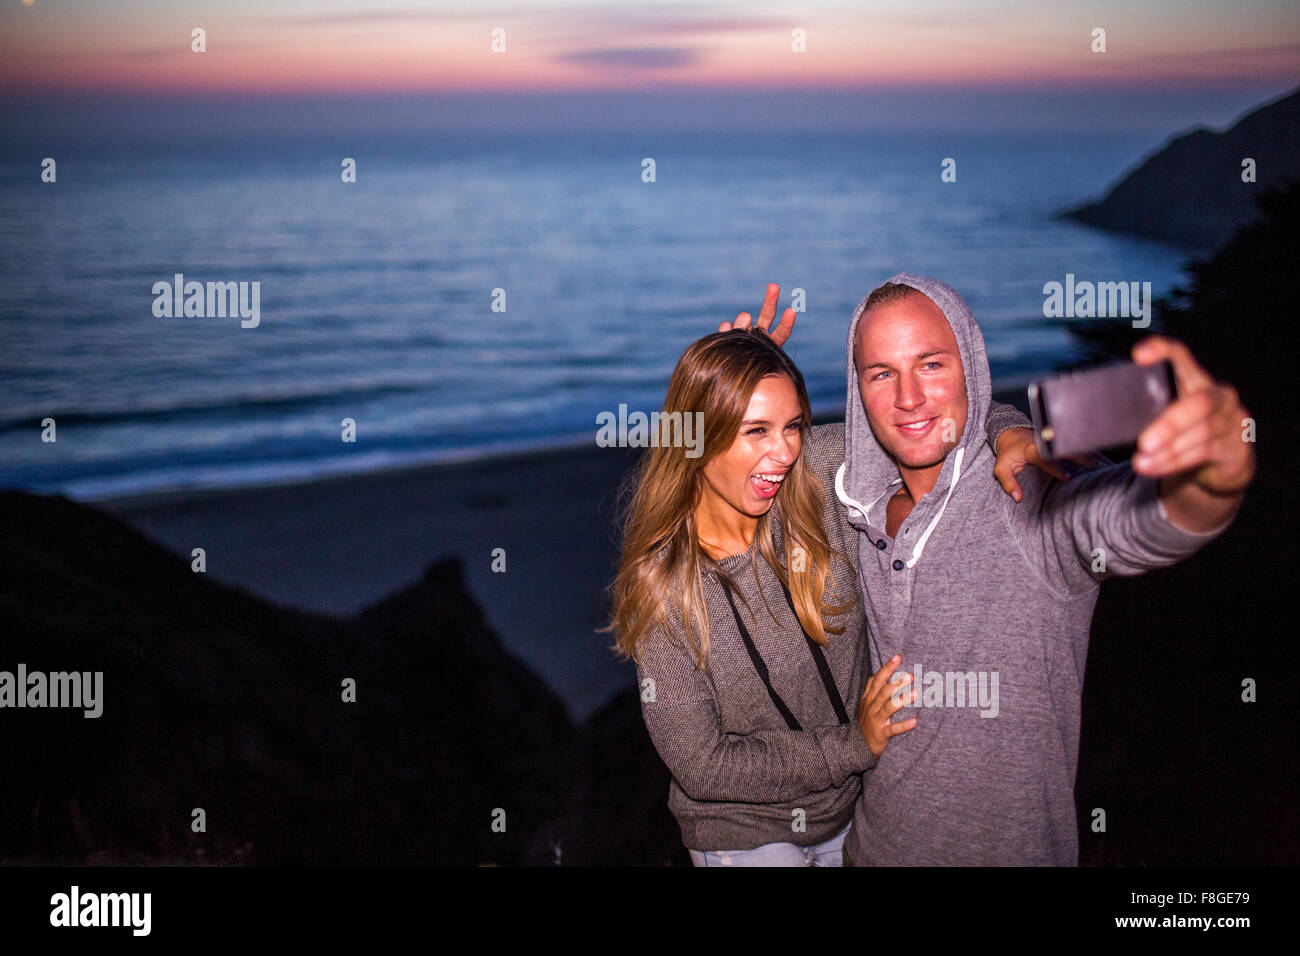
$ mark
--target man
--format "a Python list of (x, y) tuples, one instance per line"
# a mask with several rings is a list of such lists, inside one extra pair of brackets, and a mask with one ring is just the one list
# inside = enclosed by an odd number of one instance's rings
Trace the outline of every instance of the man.
[[(898, 656), (892, 705), (897, 735), (867, 772), (843, 854), (848, 865), (1077, 865), (1078, 849), (1073, 790), (1077, 766), (1081, 696), (1091, 619), (1101, 580), (1110, 575), (1135, 575), (1182, 560), (1222, 532), (1232, 520), (1254, 472), (1253, 446), (1241, 439), (1245, 411), (1232, 388), (1214, 383), (1180, 342), (1153, 336), (1135, 346), (1133, 360), (1146, 365), (1168, 357), (1174, 367), (1180, 396), (1140, 435), (1134, 461), (1111, 465), (1062, 482), (1032, 469), (1023, 474), (1019, 503), (1002, 494), (982, 432), (965, 424), (984, 421), (992, 395), (983, 336), (966, 304), (952, 288), (927, 277), (899, 273), (866, 297), (855, 311), (848, 338), (846, 457), (835, 490), (859, 536), (859, 558), (873, 670)], [(784, 340), (794, 319), (788, 310), (772, 337)], [(776, 307), (771, 288), (759, 324), (770, 323)]]

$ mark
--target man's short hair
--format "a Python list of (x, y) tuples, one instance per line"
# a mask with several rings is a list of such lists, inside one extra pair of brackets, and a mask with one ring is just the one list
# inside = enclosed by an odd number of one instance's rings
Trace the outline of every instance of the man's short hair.
[(864, 305), (862, 313), (864, 315), (874, 307), (894, 302), (906, 298), (911, 295), (925, 295), (923, 293), (911, 286), (900, 283), (885, 283), (874, 290), (868, 297)]

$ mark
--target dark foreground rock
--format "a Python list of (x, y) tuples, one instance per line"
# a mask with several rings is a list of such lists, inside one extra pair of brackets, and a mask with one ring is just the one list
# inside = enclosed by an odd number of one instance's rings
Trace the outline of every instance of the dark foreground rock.
[(560, 816), (537, 831), (529, 860), (539, 865), (570, 865), (691, 866), (690, 860), (681, 840), (681, 830), (666, 806), (670, 774), (655, 750), (644, 725), (636, 686), (631, 686), (594, 713), (582, 727), (574, 766), (573, 785), (566, 797)]
[[(458, 562), (435, 563), (417, 585), (347, 621), (286, 610), (206, 578), (114, 517), (63, 498), (8, 492), (0, 494), (0, 634), (0, 671), (103, 671), (103, 715), (89, 720), (78, 710), (0, 708), (0, 863), (386, 863), (503, 864), (524, 862), (530, 832), (555, 815), (571, 783), (568, 758), (575, 734), (560, 699), (500, 646), (465, 589)], [(342, 702), (342, 681), (355, 678), (357, 703)], [(190, 829), (195, 807), (206, 812), (206, 833)], [(504, 810), (505, 832), (492, 831), (493, 813)]]

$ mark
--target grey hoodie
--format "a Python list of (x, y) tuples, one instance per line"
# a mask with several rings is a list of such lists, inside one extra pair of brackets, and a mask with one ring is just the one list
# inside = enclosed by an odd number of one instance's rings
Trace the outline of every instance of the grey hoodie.
[(873, 671), (896, 652), (902, 657), (896, 676), (912, 672), (921, 700), (897, 712), (896, 723), (915, 715), (917, 727), (892, 738), (876, 766), (866, 772), (845, 850), (854, 865), (1076, 865), (1079, 856), (1073, 792), (1078, 752), (1081, 695), (1091, 620), (1101, 580), (1110, 574), (1131, 575), (1177, 562), (1223, 531), (1195, 534), (1172, 525), (1158, 499), (1155, 481), (1135, 475), (1127, 463), (1100, 468), (1062, 484), (1031, 468), (1019, 475), (1025, 498), (1017, 504), (999, 488), (984, 433), (969, 424), (986, 420), (992, 389), (984, 340), (970, 310), (954, 289), (932, 279), (903, 272), (886, 281), (909, 285), (930, 297), (946, 316), (957, 340), (966, 378), (968, 423), (932, 490), (917, 502), (892, 539), (885, 534), (885, 503), (901, 482), (897, 465), (875, 438), (862, 406), (852, 347), (866, 298), (857, 306), (848, 334), (845, 462), (835, 477), (836, 492), (859, 536), (859, 567), (868, 625), (869, 666)]

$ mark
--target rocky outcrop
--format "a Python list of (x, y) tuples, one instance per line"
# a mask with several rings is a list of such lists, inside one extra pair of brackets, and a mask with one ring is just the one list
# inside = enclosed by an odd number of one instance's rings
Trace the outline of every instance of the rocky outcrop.
[[(1175, 137), (1121, 179), (1103, 199), (1062, 211), (1061, 216), (1097, 227), (1163, 241), (1201, 251), (1215, 250), (1228, 240), (1238, 228), (1254, 219), (1256, 198), (1262, 191), (1300, 177), (1300, 89), (1245, 115), (1228, 130), (1217, 133), (1202, 127)], [(1243, 182), (1243, 160), (1254, 159), (1256, 182)]]
[(530, 862), (538, 865), (587, 866), (691, 866), (690, 859), (683, 845), (680, 828), (666, 805), (671, 775), (657, 754), (644, 724), (637, 688), (633, 685), (592, 714), (581, 729), (573, 766), (572, 784), (559, 815), (537, 831), (530, 849)]

